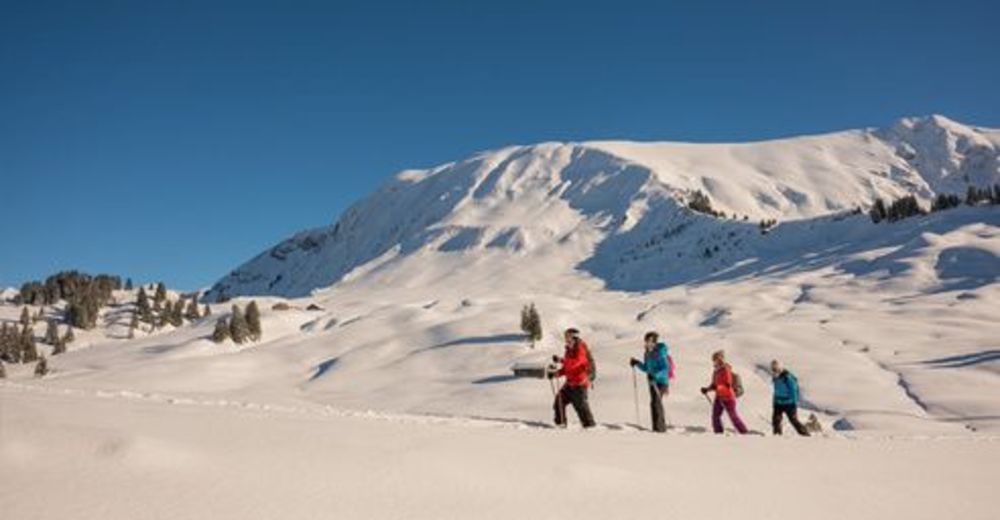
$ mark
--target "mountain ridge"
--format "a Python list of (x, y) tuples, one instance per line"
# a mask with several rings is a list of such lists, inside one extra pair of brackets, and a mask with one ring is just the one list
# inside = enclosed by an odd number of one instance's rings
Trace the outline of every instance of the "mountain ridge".
[[(710, 235), (745, 233), (759, 220), (795, 220), (828, 217), (866, 206), (877, 197), (890, 199), (911, 193), (926, 203), (938, 193), (963, 193), (968, 185), (986, 186), (1000, 181), (1000, 131), (967, 126), (938, 115), (900, 120), (888, 128), (853, 130), (748, 143), (730, 144), (610, 141), (553, 142), (503, 147), (423, 170), (404, 170), (348, 209), (333, 224), (300, 232), (251, 259), (217, 282), (205, 296), (211, 301), (252, 294), (300, 296), (341, 281), (370, 262), (399, 260), (422, 250), (444, 253), (504, 251), (517, 257), (544, 255), (562, 260), (551, 264), (555, 269), (582, 268), (607, 281), (623, 277), (612, 264), (623, 263), (623, 253), (665, 236), (679, 236), (685, 250)], [(696, 191), (707, 195), (715, 210), (730, 218), (720, 219), (693, 213), (684, 207)], [(662, 279), (628, 289), (663, 287)], [(753, 251), (729, 255), (734, 262)], [(675, 247), (666, 253), (681, 254)]]

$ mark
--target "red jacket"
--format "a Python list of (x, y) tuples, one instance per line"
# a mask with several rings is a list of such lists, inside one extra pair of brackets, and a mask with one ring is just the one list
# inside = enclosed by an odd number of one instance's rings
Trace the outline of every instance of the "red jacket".
[(718, 398), (723, 399), (735, 399), (735, 393), (733, 389), (733, 381), (732, 370), (730, 365), (724, 363), (720, 368), (715, 369), (712, 379), (712, 387), (715, 391)]
[(566, 377), (566, 385), (572, 387), (589, 386), (589, 365), (587, 353), (587, 345), (582, 339), (578, 339), (574, 345), (567, 345), (562, 363), (562, 367), (558, 370), (557, 375)]

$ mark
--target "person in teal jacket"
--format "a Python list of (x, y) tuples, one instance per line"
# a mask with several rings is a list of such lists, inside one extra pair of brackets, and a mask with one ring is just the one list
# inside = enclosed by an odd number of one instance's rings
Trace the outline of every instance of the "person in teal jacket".
[(669, 385), (670, 361), (668, 347), (665, 342), (660, 342), (657, 332), (648, 332), (644, 337), (644, 354), (642, 362), (634, 357), (630, 359), (631, 366), (640, 370), (646, 374), (650, 395), (650, 404), (652, 424), (652, 429), (657, 432), (666, 432), (666, 424), (662, 399), (669, 391)]
[(773, 396), (772, 426), (774, 435), (781, 435), (783, 416), (787, 415), (789, 421), (798, 434), (804, 436), (810, 436), (807, 430), (797, 418), (797, 406), (799, 399), (799, 390), (797, 378), (789, 371), (781, 366), (777, 360), (772, 360), (771, 365)]

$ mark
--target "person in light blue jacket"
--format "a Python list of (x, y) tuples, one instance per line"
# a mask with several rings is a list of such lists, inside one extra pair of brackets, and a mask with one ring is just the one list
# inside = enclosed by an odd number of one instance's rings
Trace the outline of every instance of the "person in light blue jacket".
[(807, 430), (797, 418), (797, 407), (799, 399), (799, 390), (797, 378), (789, 371), (781, 366), (777, 360), (772, 360), (771, 365), (773, 392), (773, 405), (772, 420), (773, 434), (782, 435), (782, 424), (783, 416), (787, 415), (789, 421), (798, 434), (804, 436), (810, 436)]
[(640, 370), (646, 374), (650, 395), (650, 404), (652, 424), (652, 429), (657, 432), (666, 432), (666, 423), (662, 399), (669, 391), (670, 360), (668, 347), (664, 342), (660, 342), (657, 332), (648, 332), (644, 337), (644, 354), (642, 362), (634, 357), (630, 359), (631, 366)]

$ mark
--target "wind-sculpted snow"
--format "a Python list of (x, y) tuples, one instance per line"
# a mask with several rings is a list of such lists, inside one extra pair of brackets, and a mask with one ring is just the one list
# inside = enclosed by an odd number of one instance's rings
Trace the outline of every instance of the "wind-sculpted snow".
[[(299, 296), (413, 258), (427, 263), (424, 253), (477, 257), (506, 253), (512, 262), (561, 271), (582, 270), (614, 289), (643, 291), (689, 281), (762, 254), (756, 225), (762, 219), (776, 219), (780, 224), (808, 220), (813, 227), (870, 204), (877, 196), (889, 200), (912, 192), (926, 204), (938, 193), (964, 194), (967, 185), (986, 186), (1000, 182), (1000, 131), (965, 126), (939, 116), (904, 119), (887, 129), (852, 131), (747, 144), (638, 143), (624, 142), (554, 143), (504, 148), (431, 169), (403, 171), (368, 198), (347, 209), (334, 225), (300, 233), (264, 252), (220, 280), (206, 296), (210, 300), (245, 295)], [(707, 194), (721, 218), (694, 213), (685, 207), (695, 189)]]

